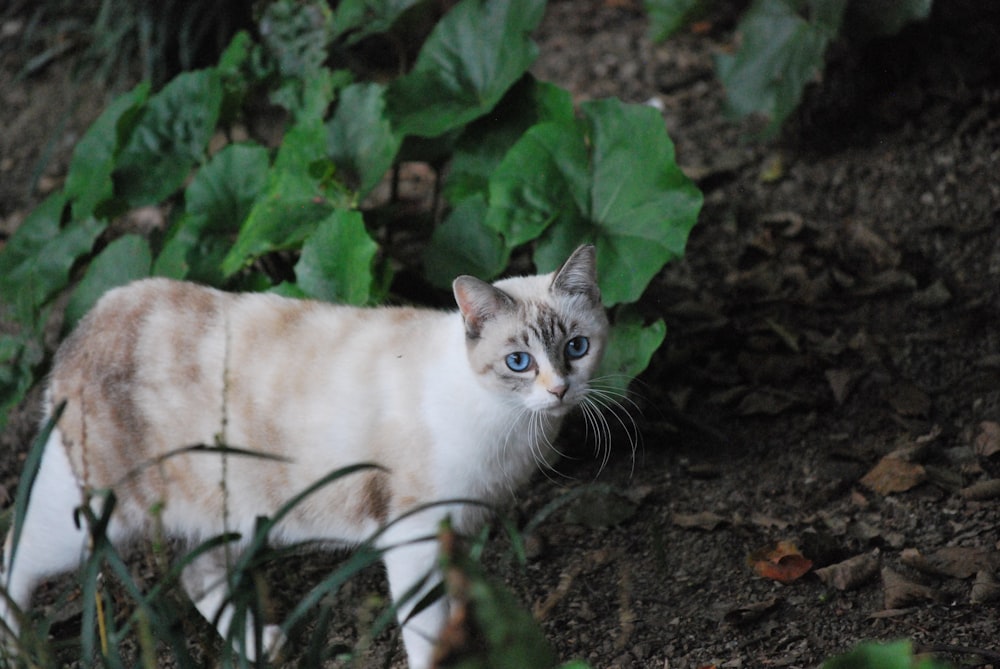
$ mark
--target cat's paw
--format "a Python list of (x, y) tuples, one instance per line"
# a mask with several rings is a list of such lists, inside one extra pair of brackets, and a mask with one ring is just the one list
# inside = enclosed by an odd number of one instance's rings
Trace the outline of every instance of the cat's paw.
[(286, 639), (279, 626), (273, 625), (265, 625), (262, 631), (262, 644), (266, 658), (271, 662), (278, 660), (283, 649)]

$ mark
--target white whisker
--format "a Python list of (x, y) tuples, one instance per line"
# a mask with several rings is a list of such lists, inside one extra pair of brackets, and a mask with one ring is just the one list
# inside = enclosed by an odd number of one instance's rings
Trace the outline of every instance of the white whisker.
[(608, 382), (614, 377), (600, 377), (592, 380), (580, 404), (583, 410), (586, 422), (593, 425), (595, 444), (595, 450), (601, 457), (600, 473), (610, 460), (612, 436), (611, 419), (605, 414), (610, 414), (627, 437), (632, 457), (632, 470), (630, 474), (634, 473), (636, 452), (641, 444), (641, 434), (637, 423), (630, 410), (641, 412), (639, 405), (623, 390), (618, 386), (602, 385)]

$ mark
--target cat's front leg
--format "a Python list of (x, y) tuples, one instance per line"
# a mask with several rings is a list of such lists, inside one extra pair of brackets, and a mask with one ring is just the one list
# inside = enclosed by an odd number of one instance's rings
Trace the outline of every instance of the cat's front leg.
[(410, 669), (428, 669), (432, 664), (435, 645), (448, 617), (448, 599), (443, 596), (411, 617), (415, 606), (442, 581), (438, 565), (438, 541), (431, 539), (405, 544), (396, 544), (386, 552), (383, 558), (386, 567), (391, 595), (398, 608), (398, 618), (402, 626), (402, 635)]

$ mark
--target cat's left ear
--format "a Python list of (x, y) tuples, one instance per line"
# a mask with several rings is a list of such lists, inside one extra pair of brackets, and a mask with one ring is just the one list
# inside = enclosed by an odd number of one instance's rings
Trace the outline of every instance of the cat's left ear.
[(471, 339), (479, 339), (484, 323), (499, 313), (514, 308), (514, 300), (508, 294), (488, 283), (472, 276), (464, 275), (456, 278), (453, 283), (453, 292), (465, 324), (467, 336)]
[(550, 290), (571, 295), (582, 295), (588, 298), (595, 305), (600, 303), (601, 297), (597, 281), (596, 266), (596, 253), (594, 245), (584, 245), (577, 248), (556, 272), (551, 284)]

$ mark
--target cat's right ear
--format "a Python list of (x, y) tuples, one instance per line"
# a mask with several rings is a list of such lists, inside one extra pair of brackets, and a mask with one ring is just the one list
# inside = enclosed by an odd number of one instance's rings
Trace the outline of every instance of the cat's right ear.
[(471, 339), (476, 339), (480, 336), (484, 323), (498, 314), (514, 307), (514, 301), (508, 294), (486, 282), (471, 276), (464, 275), (456, 278), (453, 283), (453, 292), (464, 321), (467, 337)]

